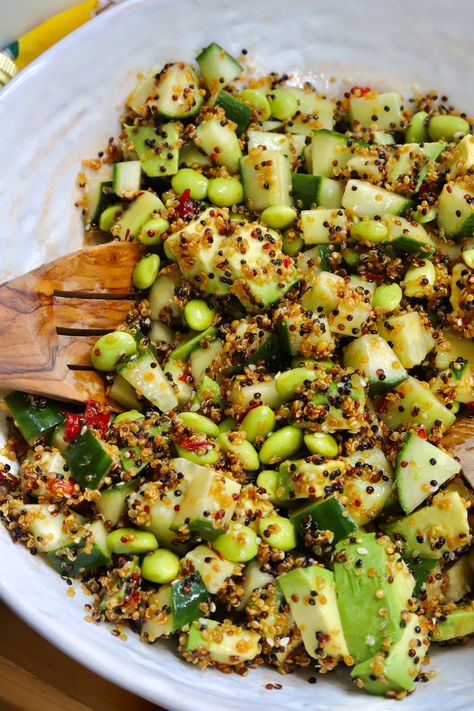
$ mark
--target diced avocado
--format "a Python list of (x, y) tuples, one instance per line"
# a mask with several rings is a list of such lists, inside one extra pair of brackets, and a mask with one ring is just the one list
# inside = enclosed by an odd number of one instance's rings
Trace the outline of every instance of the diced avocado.
[(474, 192), (470, 187), (467, 178), (460, 178), (455, 182), (448, 182), (443, 188), (439, 197), (438, 218), (438, 224), (447, 238), (460, 237), (464, 235), (471, 235), (474, 228)]
[(390, 347), (381, 337), (371, 334), (367, 334), (351, 341), (349, 345), (345, 347), (343, 360), (345, 367), (350, 367), (360, 371), (369, 380), (369, 394), (374, 395), (394, 387), (407, 378), (407, 374), (395, 352)]
[(151, 347), (137, 355), (131, 355), (118, 369), (120, 375), (153, 404), (163, 412), (166, 413), (173, 409), (178, 405), (178, 401), (169, 382), (165, 376), (157, 360), (156, 355)]
[(143, 172), (150, 177), (163, 177), (173, 175), (179, 170), (179, 153), (181, 142), (179, 128), (175, 123), (171, 122), (158, 127), (152, 126), (125, 126), (127, 135), (141, 164)]
[(234, 625), (227, 620), (221, 623), (202, 618), (192, 623), (188, 636), (186, 651), (191, 652), (195, 651), (208, 652), (211, 660), (218, 664), (233, 665), (240, 664), (253, 659), (260, 653), (260, 636), (257, 632)]
[(203, 582), (209, 593), (216, 594), (224, 585), (226, 580), (233, 574), (236, 567), (234, 563), (223, 558), (212, 549), (205, 545), (200, 545), (188, 552), (182, 560), (182, 564), (185, 569), (199, 572)]
[(302, 210), (301, 217), (302, 237), (306, 245), (330, 243), (332, 241), (338, 242), (347, 232), (347, 225), (348, 221), (344, 211), (339, 209), (335, 210), (324, 208), (319, 208), (312, 210)]
[(403, 252), (418, 253), (424, 256), (429, 256), (435, 252), (436, 246), (434, 242), (424, 227), (418, 223), (396, 215), (384, 215), (382, 221), (388, 229), (388, 236), (386, 242), (391, 245), (397, 250)]
[(195, 131), (195, 144), (208, 155), (212, 163), (221, 166), (225, 166), (231, 174), (237, 173), (239, 169), (239, 164), (242, 154), (237, 136), (235, 132), (228, 123), (224, 122), (218, 118), (212, 118), (200, 122)]
[(304, 539), (315, 534), (322, 533), (330, 531), (332, 535), (331, 543), (336, 543), (357, 529), (357, 525), (339, 499), (334, 496), (328, 498), (317, 502), (313, 502), (291, 512), (289, 517), (299, 534)]
[(243, 157), (240, 162), (240, 168), (246, 204), (252, 211), (262, 211), (273, 205), (291, 205), (291, 167), (288, 159), (278, 150), (264, 150), (256, 147), (248, 155)]
[(444, 590), (444, 597), (446, 601), (455, 603), (467, 596), (474, 588), (474, 550), (472, 547), (469, 552), (461, 557), (451, 565), (447, 566), (443, 569), (443, 573), (446, 579), (446, 586)]
[(413, 201), (405, 197), (376, 186), (364, 181), (352, 179), (347, 183), (342, 200), (342, 206), (358, 217), (364, 217), (373, 218), (377, 216), (383, 216), (387, 214), (396, 215), (400, 215), (413, 206)]
[(433, 641), (438, 642), (442, 642), (474, 634), (474, 603), (470, 603), (468, 606), (461, 607), (445, 616), (446, 620), (438, 621), (433, 636)]
[(96, 503), (96, 509), (103, 517), (105, 521), (111, 523), (114, 527), (122, 517), (126, 510), (127, 506), (127, 497), (133, 492), (137, 485), (133, 480), (131, 482), (119, 484), (116, 486), (101, 490), (101, 498)]
[(283, 304), (276, 312), (278, 333), (282, 351), (289, 355), (301, 355), (308, 358), (314, 357), (318, 358), (322, 354), (327, 355), (329, 346), (332, 346), (331, 353), (335, 346), (334, 338), (329, 328), (329, 324), (325, 315), (318, 312), (312, 312), (311, 317), (299, 304), (292, 302)]
[(341, 477), (345, 469), (345, 463), (340, 460), (329, 460), (323, 457), (308, 457), (310, 458), (295, 461), (289, 460), (282, 463), (279, 468), (280, 482), (278, 493), (279, 498), (306, 498), (314, 499), (323, 497), (325, 493), (325, 488)]
[(337, 544), (334, 567), (338, 603), (344, 632), (350, 653), (358, 663), (371, 657), (382, 648), (386, 640), (396, 641), (399, 635), (401, 612), (408, 607), (408, 601), (412, 594), (415, 582), (407, 567), (403, 562), (388, 537), (377, 538), (375, 534), (359, 532)]
[(63, 456), (67, 463), (74, 479), (82, 489), (97, 489), (113, 464), (113, 459), (107, 450), (105, 443), (96, 437), (88, 426), (84, 425), (80, 432), (68, 445), (63, 452)]
[(323, 663), (326, 657), (338, 658), (348, 656), (349, 652), (341, 623), (334, 585), (334, 574), (330, 571), (317, 565), (313, 565), (308, 567), (295, 569), (279, 577), (278, 582), (289, 606), (293, 617), (300, 631), (306, 651), (313, 658)]
[(274, 577), (267, 572), (261, 569), (261, 565), (258, 560), (254, 559), (247, 564), (243, 572), (244, 578), (242, 585), (244, 591), (237, 609), (240, 611), (245, 608), (253, 592), (256, 590), (264, 588), (270, 583), (274, 583)]
[(385, 530), (404, 550), (404, 555), (407, 559), (420, 557), (425, 558), (440, 559), (445, 552), (457, 551), (469, 545), (471, 538), (466, 507), (465, 503), (457, 492), (441, 492), (433, 498), (432, 503), (387, 526)]
[(154, 213), (157, 213), (165, 207), (159, 197), (154, 193), (148, 190), (139, 194), (128, 206), (123, 212), (119, 213), (119, 220), (111, 227), (111, 233), (122, 241), (127, 241), (138, 236), (144, 224), (151, 219)]
[(47, 554), (52, 565), (62, 576), (73, 577), (107, 564), (111, 560), (111, 555), (106, 542), (107, 536), (107, 532), (102, 521), (98, 520), (92, 522), (77, 539), (67, 545), (51, 551)]
[(378, 325), (378, 329), (380, 336), (388, 342), (403, 366), (409, 369), (423, 362), (429, 351), (431, 351), (435, 344), (431, 329), (428, 324), (424, 322), (422, 318), (418, 312), (412, 311), (398, 316), (386, 317)]
[(350, 100), (350, 110), (349, 114), (352, 125), (356, 128), (370, 128), (375, 125), (378, 130), (383, 130), (392, 131), (400, 128), (402, 117), (401, 113), (402, 109), (402, 103), (400, 93), (392, 91), (383, 93), (371, 92), (366, 96), (352, 96)]
[(462, 465), (447, 454), (426, 440), (410, 432), (398, 455), (395, 470), (395, 474), (399, 501), (405, 513), (409, 514), (449, 479), (460, 471)]
[(10, 393), (3, 399), (16, 425), (27, 442), (31, 444), (40, 437), (47, 434), (64, 421), (65, 416), (64, 411), (64, 404), (53, 400), (46, 400), (46, 402), (36, 396), (17, 391)]
[(391, 466), (381, 449), (377, 447), (356, 451), (345, 459), (346, 470), (343, 479), (342, 500), (351, 516), (358, 525), (362, 526), (375, 519), (390, 501), (394, 491), (393, 474)]
[(161, 585), (157, 592), (151, 595), (148, 601), (148, 608), (145, 613), (145, 618), (141, 628), (141, 638), (145, 641), (152, 643), (161, 637), (170, 635), (173, 631), (172, 598), (172, 589), (171, 585)]
[(364, 688), (370, 693), (376, 695), (383, 695), (389, 692), (413, 691), (415, 680), (421, 670), (422, 664), (430, 643), (429, 628), (426, 619), (412, 613), (406, 613), (402, 619), (404, 626), (399, 637), (386, 652), (379, 652), (374, 656), (355, 666), (351, 673), (352, 678), (356, 679), (356, 685)]
[(364, 416), (366, 404), (366, 380), (356, 373), (342, 373), (332, 380), (327, 388), (318, 386), (311, 402), (316, 406), (314, 414), (314, 419), (310, 422), (314, 430), (326, 432), (334, 432), (340, 430), (347, 430), (351, 432), (359, 431), (364, 425)]
[(401, 425), (421, 425), (429, 432), (435, 426), (445, 430), (455, 422), (455, 415), (441, 403), (429, 389), (427, 385), (410, 375), (406, 380), (396, 387), (390, 394), (389, 399), (384, 399), (377, 405), (380, 418), (393, 430)]
[(474, 166), (474, 136), (470, 134), (465, 136), (457, 143), (450, 150), (446, 161), (449, 168), (449, 178), (454, 179), (459, 176), (471, 173)]

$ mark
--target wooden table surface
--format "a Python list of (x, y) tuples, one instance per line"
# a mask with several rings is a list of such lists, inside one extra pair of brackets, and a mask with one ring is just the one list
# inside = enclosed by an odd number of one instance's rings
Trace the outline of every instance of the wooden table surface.
[(103, 679), (71, 659), (47, 642), (15, 616), (7, 607), (0, 603), (0, 711), (160, 711), (156, 705), (139, 698)]

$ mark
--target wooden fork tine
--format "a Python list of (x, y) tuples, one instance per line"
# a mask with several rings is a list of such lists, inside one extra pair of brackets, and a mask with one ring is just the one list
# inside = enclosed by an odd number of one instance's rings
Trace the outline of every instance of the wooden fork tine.
[(122, 299), (118, 300), (98, 299), (54, 296), (54, 322), (58, 333), (66, 333), (70, 331), (103, 331), (112, 330), (120, 323), (124, 321), (133, 304), (131, 300)]

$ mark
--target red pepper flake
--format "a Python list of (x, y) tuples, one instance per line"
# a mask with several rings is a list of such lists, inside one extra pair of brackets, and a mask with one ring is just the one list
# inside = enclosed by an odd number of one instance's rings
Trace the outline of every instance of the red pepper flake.
[(178, 198), (179, 204), (176, 211), (177, 211), (179, 217), (183, 219), (194, 213), (195, 205), (194, 201), (191, 198), (191, 193), (189, 188), (186, 188), (183, 192)]
[(209, 440), (205, 437), (201, 439), (197, 439), (190, 437), (183, 436), (178, 439), (178, 444), (185, 449), (192, 452), (203, 448), (209, 449), (210, 445)]
[(289, 268), (292, 265), (293, 261), (291, 257), (290, 256), (286, 256), (283, 262), (285, 268)]
[(366, 273), (365, 275), (368, 280), (377, 281), (381, 281), (383, 277), (382, 276), (382, 275), (371, 273)]
[(370, 88), (372, 87), (368, 86), (363, 87), (361, 86), (356, 85), (351, 88), (351, 93), (361, 95), (359, 96), (363, 96), (373, 90)]
[(249, 407), (241, 414), (236, 418), (239, 423), (241, 422), (250, 411), (262, 405), (264, 403), (263, 402), (259, 400), (260, 401), (256, 401), (249, 405)]
[(64, 435), (64, 439), (69, 442), (76, 438), (79, 434), (81, 430), (84, 423), (84, 419), (82, 415), (77, 414), (73, 413), (67, 413), (66, 416), (65, 428)]
[(100, 403), (94, 400), (89, 400), (87, 404), (83, 415), (72, 413), (67, 413), (66, 418), (64, 438), (67, 441), (71, 441), (77, 437), (85, 424), (97, 429), (104, 435), (110, 420), (110, 412), (107, 408), (103, 408)]
[(46, 485), (49, 491), (54, 494), (59, 495), (66, 496), (70, 496), (73, 494), (75, 486), (73, 482), (69, 480), (53, 478), (49, 478)]
[(422, 425), (420, 428), (419, 426), (417, 433), (420, 438), (426, 440), (427, 438), (427, 434), (425, 429)]

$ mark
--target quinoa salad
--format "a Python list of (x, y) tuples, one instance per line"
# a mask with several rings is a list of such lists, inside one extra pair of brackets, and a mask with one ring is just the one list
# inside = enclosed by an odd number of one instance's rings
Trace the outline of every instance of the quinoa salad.
[(79, 175), (86, 232), (119, 242), (138, 240), (143, 249), (133, 273), (134, 299), (125, 323), (98, 338), (90, 353), (91, 366), (104, 374), (109, 401), (77, 406), (15, 391), (4, 398), (10, 430), (5, 454), (21, 463), (17, 476), (8, 464), (0, 465), (0, 518), (14, 540), (43, 557), (70, 586), (75, 578), (86, 594), (88, 620), (110, 623), (118, 636), (131, 629), (148, 645), (172, 637), (177, 653), (190, 664), (243, 674), (263, 663), (285, 674), (304, 669), (312, 675), (343, 667), (358, 690), (401, 699), (435, 674), (427, 669), (429, 647), (468, 642), (474, 630), (473, 472), (465, 471), (444, 438), (459, 417), (472, 417), (474, 405), (474, 153), (471, 119), (434, 92), (413, 97), (356, 85), (330, 99), (308, 83), (296, 87), (288, 74), (256, 77), (246, 69), (246, 49), (236, 59), (215, 42), (201, 51), (193, 65), (173, 60), (144, 74), (125, 102), (120, 132)]

